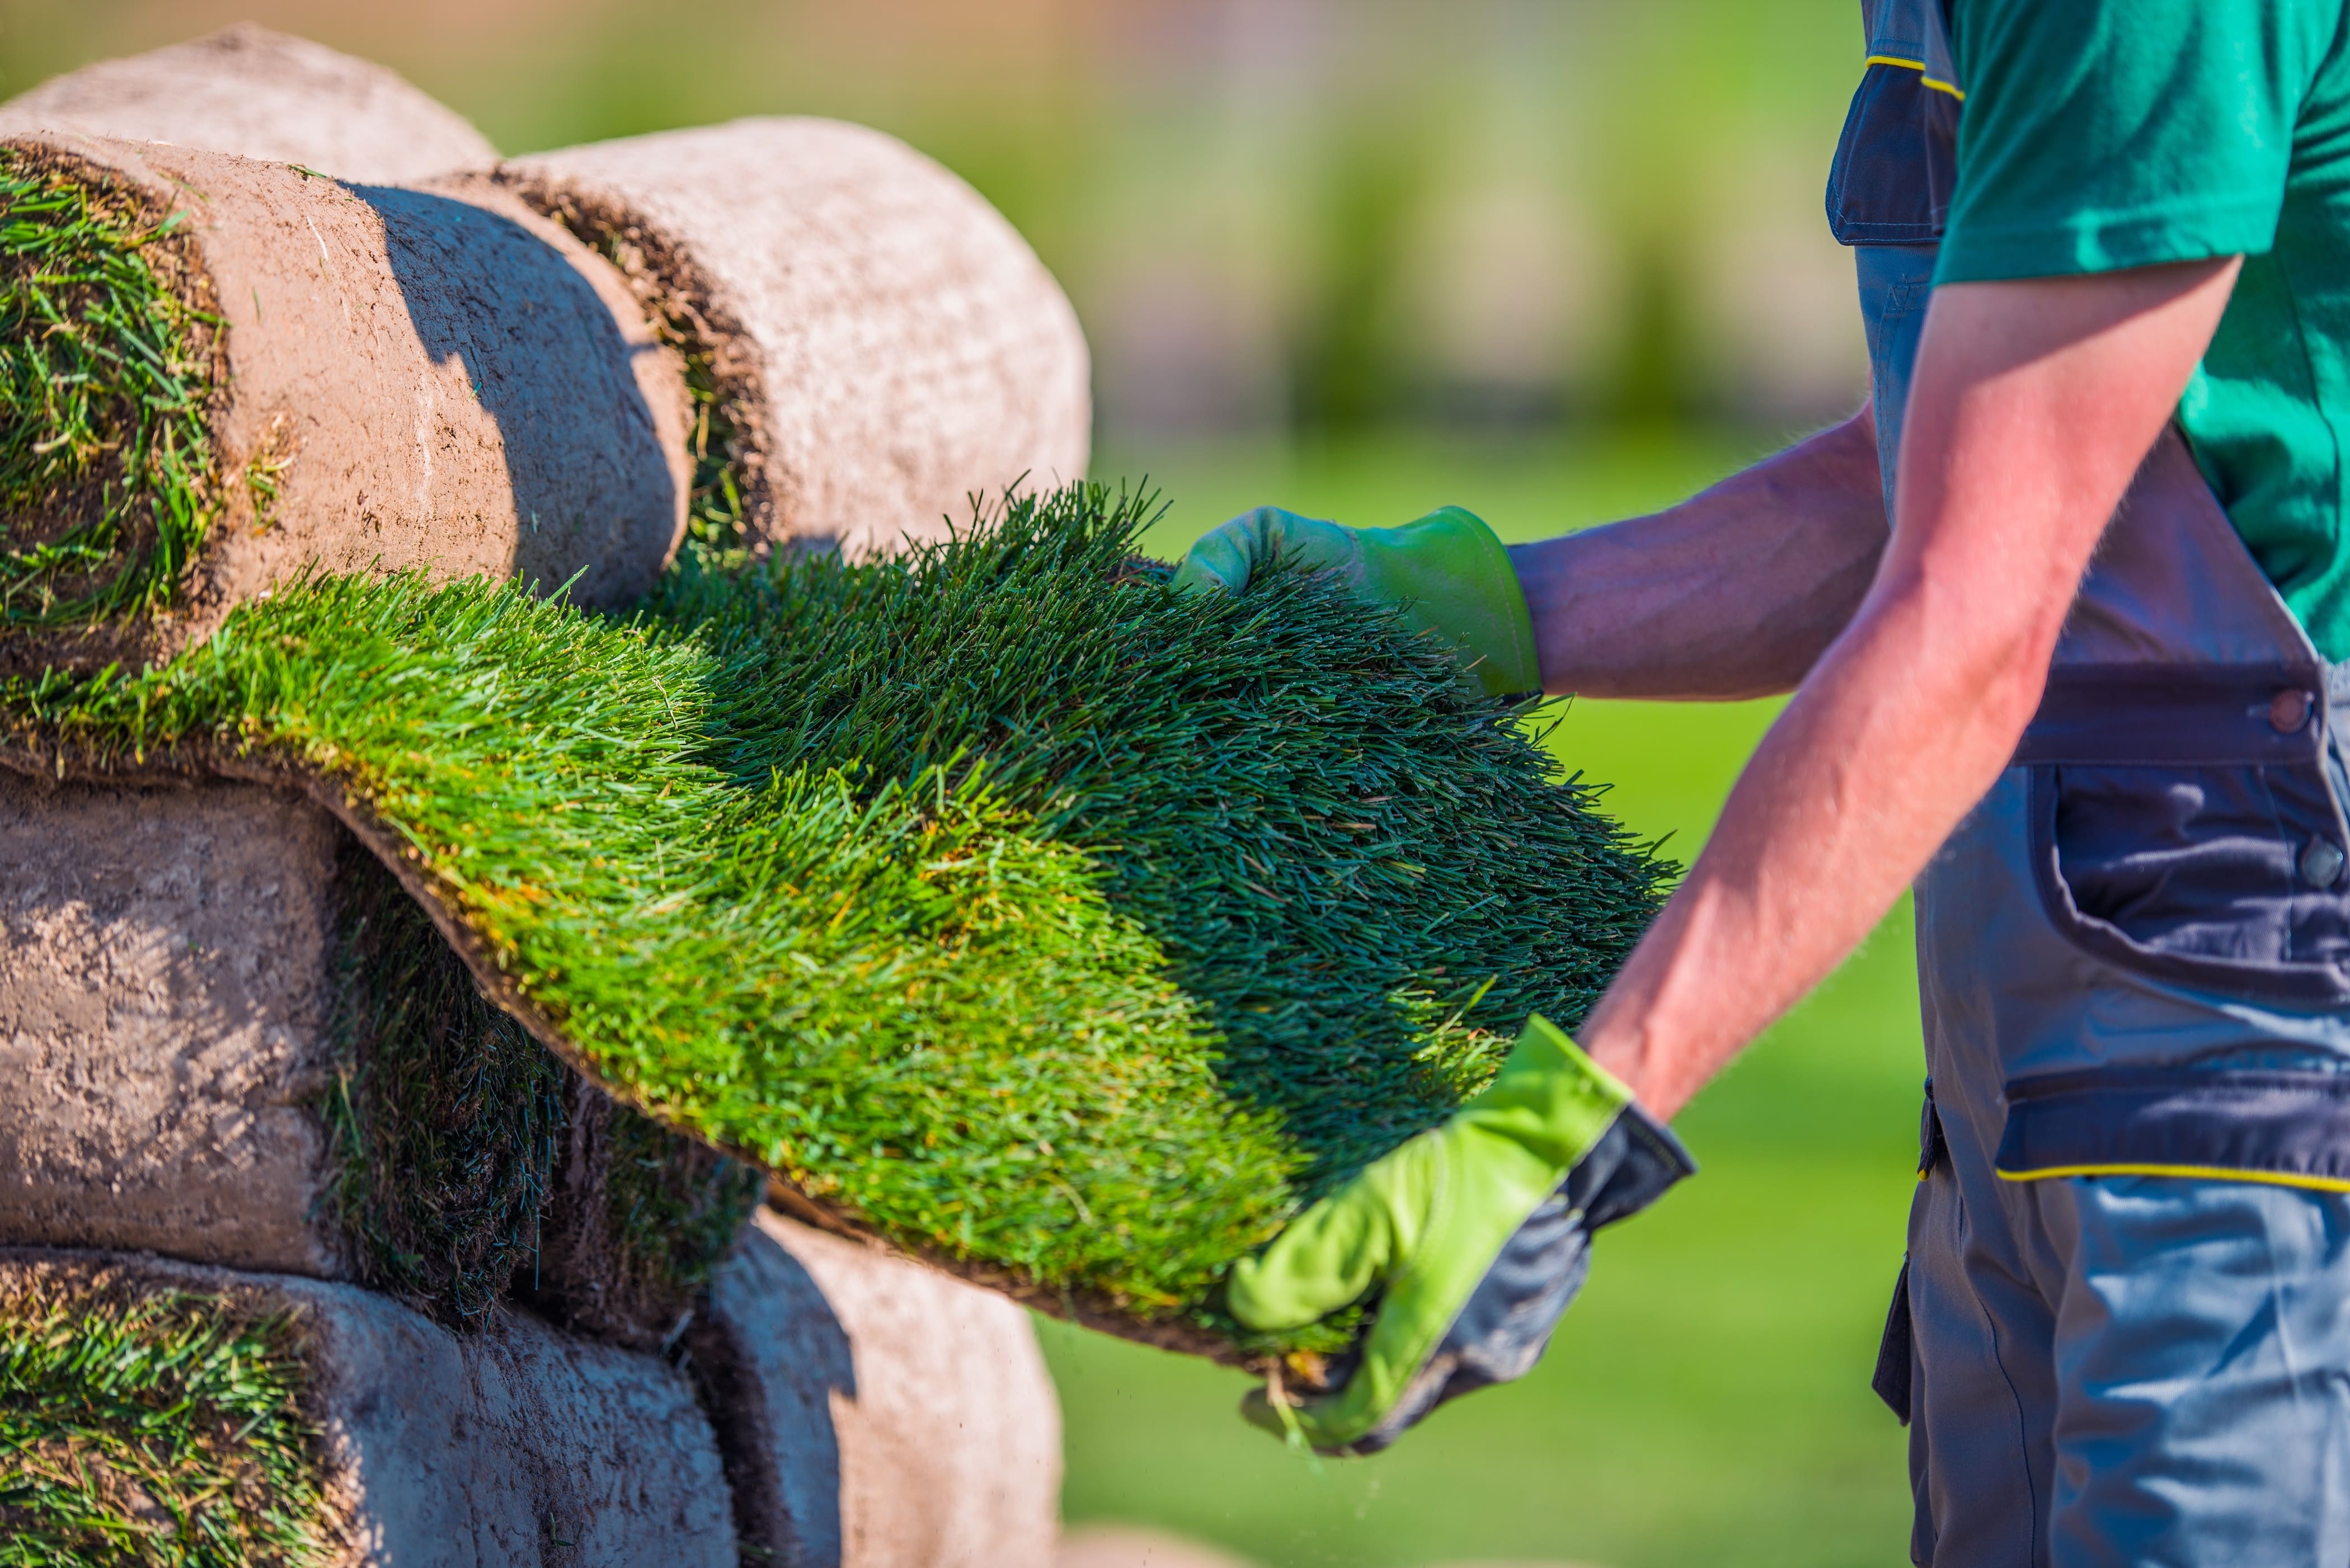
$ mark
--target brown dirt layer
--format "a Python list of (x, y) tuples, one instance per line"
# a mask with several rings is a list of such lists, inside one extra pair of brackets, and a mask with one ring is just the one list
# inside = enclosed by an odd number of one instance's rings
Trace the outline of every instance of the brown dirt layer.
[(733, 1490), (737, 1533), (748, 1561), (763, 1547), (775, 1562), (858, 1568), (980, 1568), (1050, 1563), (1056, 1533), (1062, 1438), (1057, 1400), (1027, 1317), (1007, 1302), (863, 1245), (765, 1214), (712, 1285), (708, 1308), (686, 1336), (687, 1365), (703, 1390)]
[[(520, 576), (552, 591), (577, 576), (572, 596), (591, 607), (626, 604), (652, 584), (681, 537), (689, 465), (681, 363), (660, 343), (611, 265), (486, 180), (460, 178), (420, 190), (343, 183), (281, 165), (182, 148), (36, 134), (6, 140), (35, 162), (95, 183), (122, 182), (180, 211), (189, 261), (220, 317), (223, 378), (209, 411), (222, 509), (175, 609), (140, 622), (0, 644), (0, 670), (159, 659), (210, 632), (233, 607), (310, 567), (339, 572), (422, 566), (440, 576)], [(249, 463), (268, 464), (277, 493), (265, 508), (239, 477)], [(11, 527), (36, 531), (42, 520), (7, 519)]]
[(598, 247), (616, 236), (650, 305), (705, 333), (724, 410), (743, 437), (742, 472), (751, 534), (763, 543), (837, 547), (855, 557), (890, 553), (904, 537), (934, 538), (971, 517), (970, 497), (1026, 475), (1041, 485), (1082, 477), (1089, 451), (1089, 368), (1083, 336), (1065, 295), (1020, 235), (963, 181), (896, 140), (862, 127), (810, 118), (769, 118), (594, 144), (508, 161), (497, 177), (541, 211), (562, 217)]
[(302, 796), (247, 785), (137, 791), (75, 786), (51, 790), (0, 771), (0, 1241), (169, 1251), (275, 1272), (336, 1277), (351, 1262), (317, 1211), (325, 1147), (314, 1102), (331, 1072), (328, 976), (334, 923), (331, 891), (340, 828)]
[(264, 161), (301, 164), (335, 177), (373, 183), (409, 183), (453, 171), (486, 169), (498, 159), (494, 148), (467, 120), (380, 66), (248, 23), (141, 55), (95, 63), (47, 80), (0, 105), (0, 135), (41, 130), (176, 144)]

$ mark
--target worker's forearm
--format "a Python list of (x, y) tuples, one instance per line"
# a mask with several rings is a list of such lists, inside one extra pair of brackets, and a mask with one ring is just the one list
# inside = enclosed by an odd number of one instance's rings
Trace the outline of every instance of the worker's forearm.
[(1950, 612), (1923, 589), (1873, 603), (1814, 671), (1748, 765), (1705, 852), (1581, 1032), (1586, 1051), (1629, 1084), (1650, 1112), (1669, 1118), (1744, 1044), (1823, 979), (1864, 939), (2005, 763), (2035, 701), (2045, 655), (2027, 647), (1967, 649), (1956, 661), (1921, 659), (1920, 649), (1950, 639), (1936, 618)]
[(1711, 844), (1580, 1032), (1586, 1049), (1665, 1117), (1856, 947), (2005, 765), (2037, 701), (2056, 639), (2096, 540), (2142, 457), (2169, 416), (2227, 302), (2237, 267), (2229, 260), (2079, 278), (1950, 286), (1937, 291), (1926, 326), (1906, 420), (1897, 528), (1861, 612), (1813, 670), (1739, 781)]
[(1852, 618), (1866, 593), (1887, 535), (1873, 425), (1864, 411), (1662, 513), (1510, 549), (1533, 616), (1544, 690), (1600, 697), (1727, 701), (1791, 691)]

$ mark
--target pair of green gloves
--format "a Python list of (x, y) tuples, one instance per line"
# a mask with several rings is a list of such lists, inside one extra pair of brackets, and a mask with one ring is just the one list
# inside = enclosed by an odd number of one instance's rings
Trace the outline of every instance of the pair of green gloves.
[[(1292, 1402), (1277, 1386), (1251, 1394), (1243, 1413), (1276, 1433), (1294, 1431), (1324, 1453), (1367, 1453), (1384, 1448), (1442, 1400), (1529, 1371), (1587, 1273), (1590, 1233), (1644, 1207), (1695, 1167), (1674, 1137), (1638, 1109), (1628, 1088), (1587, 1058), (1561, 1029), (1534, 1015), (1494, 1082), (1440, 1126), (1409, 1141), (1292, 1222), (1263, 1252), (1234, 1266), (1225, 1293), (1234, 1318), (1258, 1331), (1293, 1330), (1376, 1295), (1371, 1324), (1340, 1365), (1341, 1382), (1331, 1391)], [(1178, 588), (1242, 593), (1258, 573), (1280, 562), (1333, 575), (1376, 613), (1394, 613), (1409, 629), (1438, 638), (1457, 657), (1465, 686), (1493, 696), (1541, 688), (1530, 612), (1503, 545), (1478, 517), (1450, 506), (1402, 528), (1356, 530), (1266, 507), (1231, 521), (1196, 544), (1177, 572)]]

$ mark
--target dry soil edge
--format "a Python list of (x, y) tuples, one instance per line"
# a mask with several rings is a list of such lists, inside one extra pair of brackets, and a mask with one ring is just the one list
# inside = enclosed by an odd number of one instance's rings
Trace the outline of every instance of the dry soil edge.
[(581, 146), (506, 162), (497, 177), (543, 211), (573, 213), (629, 238), (643, 265), (637, 283), (654, 305), (680, 301), (710, 335), (719, 385), (748, 449), (742, 465), (754, 537), (827, 543), (858, 558), (884, 554), (970, 521), (972, 494), (999, 491), (1024, 476), (1039, 487), (1082, 478), (1087, 462), (1091, 412), (1087, 350), (1074, 309), (1020, 234), (965, 182), (895, 139), (864, 127), (813, 118), (763, 118)]
[[(267, 163), (196, 150), (42, 133), (7, 138), (6, 145), (83, 180), (128, 182), (160, 213), (180, 212), (192, 268), (224, 325), (224, 373), (207, 410), (224, 504), (177, 610), (150, 625), (69, 640), (16, 639), (0, 666), (97, 665), (117, 657), (158, 659), (212, 632), (233, 607), (313, 566), (336, 573), (424, 567), (438, 576), (519, 576), (551, 591), (577, 576), (573, 597), (598, 607), (629, 603), (652, 586), (682, 535), (689, 465), (681, 362), (657, 341), (617, 271), (487, 180), (459, 179), (425, 190), (350, 184)], [(277, 499), (266, 503), (244, 480), (251, 463), (275, 472)]]
[(861, 1568), (1041, 1568), (1054, 1558), (1061, 1475), (1061, 1428), (1056, 1397), (1026, 1315), (1007, 1301), (881, 1251), (764, 1212), (711, 1288), (709, 1310), (687, 1338), (688, 1360), (703, 1381), (733, 1486), (738, 1535), (748, 1552), (764, 1547), (783, 1562)]
[(736, 1568), (738, 1559), (721, 1457), (686, 1374), (657, 1358), (588, 1344), (516, 1314), (483, 1334), (454, 1335), (386, 1299), (354, 1288), (289, 1277), (231, 1273), (142, 1256), (0, 1249), (0, 1303), (28, 1291), (49, 1296), (174, 1290), (224, 1296), (265, 1311), (297, 1310), (313, 1417), (320, 1427), (328, 1527), (343, 1542), (330, 1563), (422, 1568), (553, 1568), (554, 1564), (660, 1563), (660, 1568)]
[(265, 161), (301, 164), (336, 177), (371, 183), (406, 183), (456, 171), (487, 169), (498, 160), (494, 148), (467, 120), (383, 67), (247, 23), (200, 38), (128, 57), (99, 61), (43, 82), (0, 105), (0, 135), (39, 130), (170, 143)]
[(160, 1251), (244, 1268), (334, 1278), (349, 1266), (321, 1211), (325, 1135), (313, 1108), (331, 1064), (331, 888), (339, 832), (333, 818), (299, 795), (248, 785), (137, 791), (68, 786), (47, 790), (0, 769), (0, 1081), (12, 1086), (0, 1096), (0, 1242)]

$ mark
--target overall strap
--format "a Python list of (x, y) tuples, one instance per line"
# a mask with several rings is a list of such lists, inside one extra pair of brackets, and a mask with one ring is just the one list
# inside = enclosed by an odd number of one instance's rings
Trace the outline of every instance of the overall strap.
[[(2183, 762), (2303, 753), (2331, 723), (2330, 672), (2250, 554), (2174, 427), (2158, 441), (2101, 541), (2055, 654), (2046, 706), (2022, 753), (2028, 760), (2126, 755)], [(1867, 45), (1862, 80), (1852, 100), (1826, 193), (1831, 227), (1856, 253), (1889, 519), (1902, 422), (1939, 244), (1956, 182), (1957, 130), (1965, 92), (1952, 57), (1943, 0), (1863, 0)], [(2149, 667), (2220, 666), (2234, 673), (2199, 684), (2146, 678)], [(2309, 727), (2270, 723), (2301, 698), (2315, 711)]]
[(1852, 100), (1826, 191), (1829, 223), (1837, 241), (1847, 245), (1929, 245), (1939, 240), (1955, 182), (1955, 151), (1959, 108), (1965, 95), (1953, 62), (1940, 0), (1864, 0), (1866, 47), (1863, 79)]

